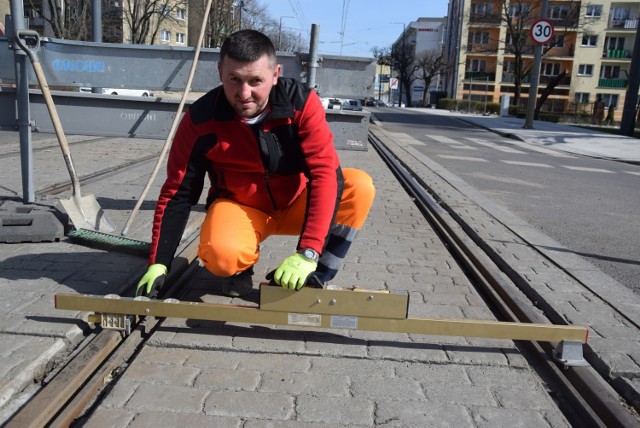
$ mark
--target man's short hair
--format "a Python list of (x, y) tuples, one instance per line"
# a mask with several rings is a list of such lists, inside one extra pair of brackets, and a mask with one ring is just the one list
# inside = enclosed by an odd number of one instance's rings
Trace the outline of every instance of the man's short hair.
[(269, 37), (259, 31), (247, 29), (235, 32), (228, 36), (223, 43), (220, 50), (220, 63), (227, 57), (240, 62), (253, 62), (259, 60), (263, 55), (267, 55), (270, 61), (275, 65), (276, 57), (275, 48)]

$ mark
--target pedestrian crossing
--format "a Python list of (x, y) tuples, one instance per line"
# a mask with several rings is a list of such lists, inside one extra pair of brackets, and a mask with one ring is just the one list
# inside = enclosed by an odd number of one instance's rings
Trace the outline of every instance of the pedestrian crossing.
[[(490, 148), (500, 153), (516, 155), (526, 155), (531, 152), (539, 153), (556, 158), (576, 159), (574, 155), (529, 143), (516, 140), (506, 139), (495, 142), (473, 137), (467, 137), (456, 139), (443, 135), (424, 134), (428, 139), (435, 142), (460, 151), (460, 155), (452, 154), (438, 154), (434, 156), (442, 159), (480, 163), (490, 162), (481, 156), (470, 156), (481, 147)], [(620, 172), (602, 168), (594, 168), (569, 165), (554, 165), (538, 162), (532, 162), (510, 159), (500, 159), (499, 162), (509, 165), (543, 169), (564, 168), (574, 171), (591, 173), (612, 174)], [(405, 133), (390, 133), (394, 139), (413, 146), (423, 146), (425, 143)], [(640, 176), (640, 171), (627, 170), (620, 173)]]

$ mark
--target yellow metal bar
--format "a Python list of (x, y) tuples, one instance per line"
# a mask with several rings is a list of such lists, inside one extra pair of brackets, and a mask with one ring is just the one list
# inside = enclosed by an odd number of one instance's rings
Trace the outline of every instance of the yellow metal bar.
[(396, 319), (342, 315), (330, 315), (311, 313), (271, 311), (252, 306), (244, 306), (195, 302), (179, 302), (171, 303), (163, 301), (149, 300), (144, 301), (127, 298), (112, 299), (101, 296), (70, 294), (66, 293), (55, 295), (55, 308), (60, 309), (107, 313), (208, 320), (255, 324), (264, 324), (332, 328), (340, 328), (373, 331), (471, 337), (478, 337), (549, 342), (571, 341), (587, 343), (588, 328), (579, 326), (561, 326), (557, 325), (474, 320), (458, 320), (419, 318)]
[(260, 291), (260, 310), (287, 312), (299, 312), (329, 315), (344, 315), (399, 319), (407, 319), (409, 300), (408, 293), (394, 293), (360, 289), (331, 289), (303, 288), (298, 291), (261, 284)]

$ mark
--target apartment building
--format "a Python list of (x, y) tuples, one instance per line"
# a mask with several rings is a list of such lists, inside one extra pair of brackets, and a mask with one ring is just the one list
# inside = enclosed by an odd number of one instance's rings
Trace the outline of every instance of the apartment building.
[[(444, 42), (446, 35), (446, 18), (437, 18), (421, 17), (403, 28), (403, 32), (393, 44), (392, 46), (405, 45), (410, 56), (414, 58), (419, 58), (421, 54), (431, 50), (441, 51), (444, 46)], [(426, 91), (424, 81), (418, 77), (419, 72), (416, 72), (416, 78), (412, 83), (410, 90), (413, 105), (422, 105), (424, 92), (428, 94), (432, 91), (437, 91), (442, 89), (442, 76), (439, 74), (434, 77)], [(399, 98), (399, 85), (392, 87), (392, 98), (397, 102)], [(403, 89), (403, 98), (402, 103), (406, 102), (405, 89)]]
[[(565, 112), (590, 112), (594, 101), (601, 95), (607, 107), (612, 106), (615, 110), (615, 120), (620, 120), (629, 77), (628, 72), (640, 15), (640, 0), (596, 0), (589, 2), (549, 0), (547, 18), (554, 24), (554, 36), (544, 47), (539, 82), (539, 95), (550, 82), (557, 83), (542, 111)], [(531, 26), (541, 15), (541, 1), (514, 2), (505, 9), (503, 0), (453, 0), (449, 2), (448, 30), (445, 47), (449, 60), (449, 69), (445, 76), (445, 85), (449, 98), (496, 102), (507, 94), (514, 102), (519, 58), (525, 69), (530, 69), (533, 63), (535, 45), (529, 38), (528, 32)], [(531, 74), (527, 74), (521, 81), (520, 102), (521, 108), (527, 105)], [(519, 45), (508, 25), (522, 25), (522, 32), (527, 38), (525, 45)]]

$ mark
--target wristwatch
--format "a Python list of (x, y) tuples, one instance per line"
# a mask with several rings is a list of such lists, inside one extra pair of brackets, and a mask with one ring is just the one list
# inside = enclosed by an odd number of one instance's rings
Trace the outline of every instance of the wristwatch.
[(317, 263), (319, 259), (319, 255), (315, 250), (308, 248), (304, 249), (299, 250), (299, 253), (304, 257), (309, 260)]

